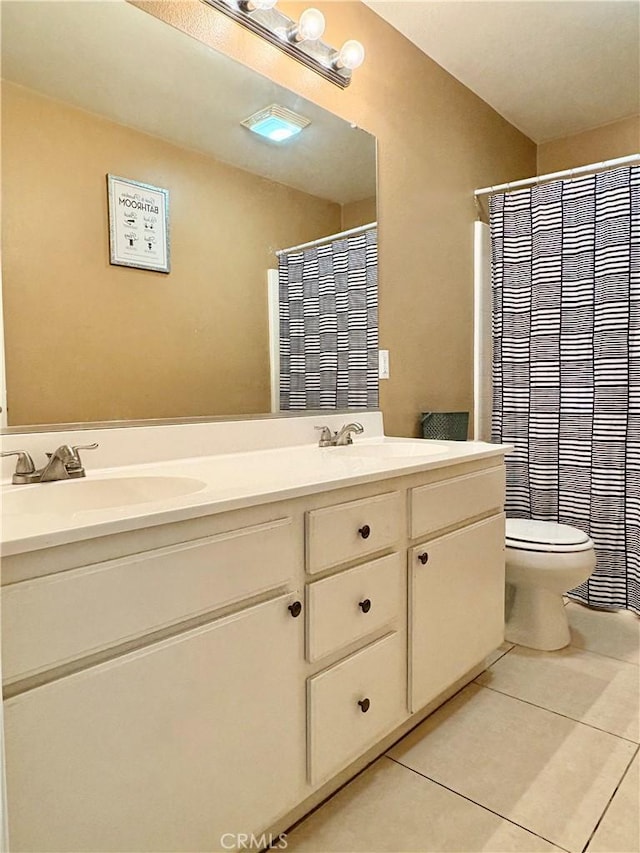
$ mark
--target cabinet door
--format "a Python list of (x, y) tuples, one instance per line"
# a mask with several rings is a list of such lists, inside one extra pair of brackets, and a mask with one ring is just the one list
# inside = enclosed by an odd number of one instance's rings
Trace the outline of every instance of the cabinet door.
[(504, 515), (498, 515), (411, 549), (409, 555), (410, 706), (412, 712), (418, 711), (466, 673), (502, 642), (504, 633)]
[(303, 620), (293, 618), (287, 608), (292, 596), (285, 596), (14, 697), (4, 703), (11, 850), (118, 851), (195, 851), (229, 849), (233, 843), (225, 833), (259, 833), (294, 805), (304, 784), (305, 731), (304, 683), (299, 669), (303, 653)]

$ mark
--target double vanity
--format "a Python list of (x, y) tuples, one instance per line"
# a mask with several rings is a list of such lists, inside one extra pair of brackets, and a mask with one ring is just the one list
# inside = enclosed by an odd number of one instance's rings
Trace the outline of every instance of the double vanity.
[(502, 642), (504, 581), (504, 447), (472, 442), (433, 442), (384, 438), (380, 413), (362, 413), (363, 434), (347, 447), (318, 447), (317, 425), (336, 431), (346, 419), (340, 415), (14, 435), (5, 438), (5, 448), (41, 453), (63, 443), (101, 445), (86, 458), (87, 478), (31, 485), (10, 485), (10, 468), (3, 468), (2, 668), (10, 849), (34, 850), (225, 850), (241, 846), (243, 835), (274, 839), (481, 670), (484, 657)]

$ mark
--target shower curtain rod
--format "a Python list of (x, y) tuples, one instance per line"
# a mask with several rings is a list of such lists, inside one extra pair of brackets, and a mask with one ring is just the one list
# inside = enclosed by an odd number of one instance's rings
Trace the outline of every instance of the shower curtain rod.
[(345, 237), (352, 236), (377, 227), (377, 221), (322, 238), (295, 246), (278, 250), (275, 253), (277, 257), (287, 253), (326, 244)]
[(572, 178), (576, 176), (610, 169), (640, 161), (640, 153), (605, 161), (526, 179), (478, 189), (473, 192), (475, 197), (494, 194), (501, 192), (548, 182), (568, 177)]

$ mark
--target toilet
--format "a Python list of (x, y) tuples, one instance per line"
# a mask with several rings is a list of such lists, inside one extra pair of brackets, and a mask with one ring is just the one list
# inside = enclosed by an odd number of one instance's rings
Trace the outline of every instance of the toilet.
[(507, 518), (506, 523), (506, 618), (505, 637), (507, 641), (538, 650), (557, 650), (570, 644), (570, 632), (562, 595), (586, 580), (595, 569), (596, 559), (593, 542), (584, 532), (571, 526), (552, 522)]

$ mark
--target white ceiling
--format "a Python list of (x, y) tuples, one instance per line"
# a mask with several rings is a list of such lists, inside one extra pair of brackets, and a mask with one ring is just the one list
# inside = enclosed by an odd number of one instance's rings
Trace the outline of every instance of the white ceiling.
[[(248, 171), (324, 199), (343, 204), (376, 196), (375, 138), (172, 27), (122, 0), (75, 2), (71, 0), (2, 0), (2, 77), (122, 124), (204, 153)], [(294, 139), (278, 144), (262, 140), (239, 124), (244, 119), (275, 102), (311, 119), (311, 124)]]
[(378, 14), (535, 142), (539, 143), (589, 129), (640, 113), (640, 0), (363, 0)]

